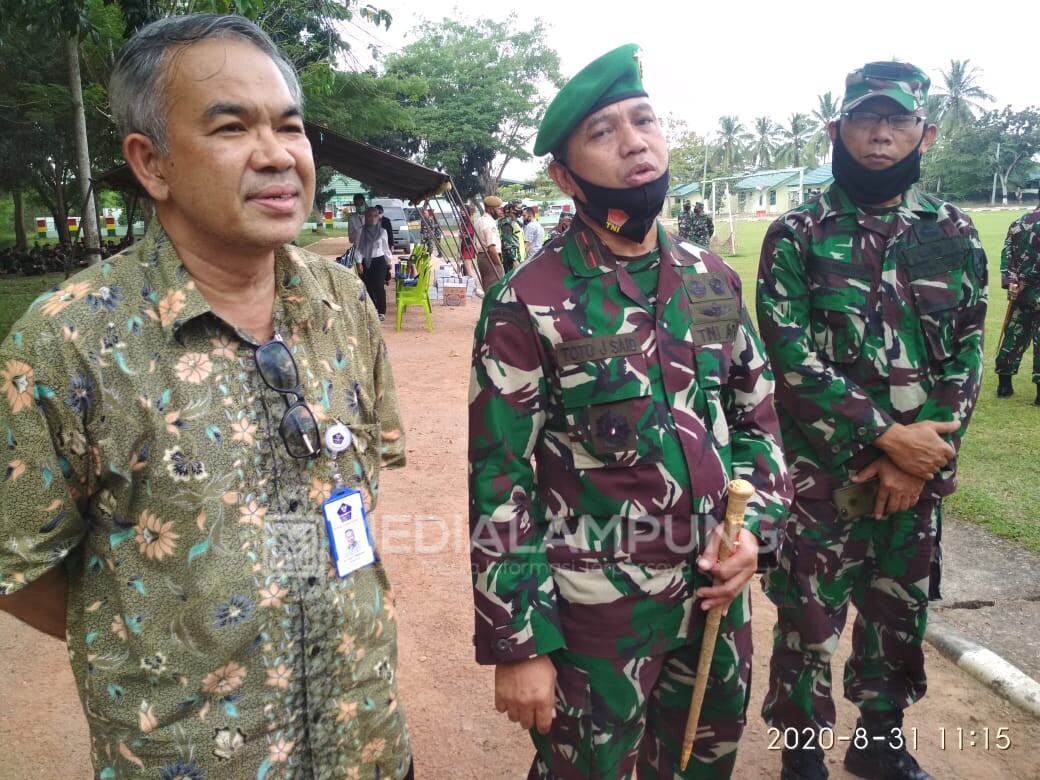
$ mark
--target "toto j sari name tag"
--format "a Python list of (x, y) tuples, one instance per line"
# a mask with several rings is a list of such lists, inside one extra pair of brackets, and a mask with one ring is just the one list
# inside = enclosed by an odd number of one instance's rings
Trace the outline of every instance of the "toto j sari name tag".
[(363, 500), (360, 492), (352, 489), (335, 490), (330, 498), (325, 501), (322, 506), (332, 556), (338, 575), (344, 577), (361, 568), (374, 562), (376, 558), (375, 551), (370, 535)]

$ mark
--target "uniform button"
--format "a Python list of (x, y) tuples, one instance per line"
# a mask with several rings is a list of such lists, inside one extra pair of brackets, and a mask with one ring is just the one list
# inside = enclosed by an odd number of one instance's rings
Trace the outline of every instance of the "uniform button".
[(308, 585), (313, 587), (316, 583), (317, 580), (315, 576), (310, 576), (307, 580)]
[(318, 646), (313, 646), (311, 652), (311, 657), (316, 657), (319, 652), (320, 652), (320, 647)]
[(505, 652), (509, 650), (511, 646), (510, 640), (502, 638), (496, 641), (495, 646), (497, 650), (501, 652)]
[(833, 444), (831, 448), (832, 453), (836, 454), (840, 452), (841, 450), (841, 446), (837, 444)]
[(296, 500), (291, 500), (289, 504), (289, 507), (290, 511), (295, 512), (299, 506), (299, 502)]
[(863, 427), (860, 427), (856, 429), (857, 436), (864, 437), (866, 436), (868, 432), (867, 428)]

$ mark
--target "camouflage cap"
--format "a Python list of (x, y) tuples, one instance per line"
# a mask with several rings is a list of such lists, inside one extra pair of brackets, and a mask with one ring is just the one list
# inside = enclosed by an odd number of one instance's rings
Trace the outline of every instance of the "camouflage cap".
[(560, 147), (578, 124), (590, 114), (608, 105), (634, 97), (643, 97), (647, 95), (643, 85), (637, 45), (627, 44), (610, 51), (589, 64), (564, 85), (549, 106), (540, 125), (534, 148), (534, 155), (544, 155)]
[(908, 111), (916, 113), (926, 107), (930, 79), (917, 67), (909, 63), (894, 61), (868, 63), (862, 67), (848, 74), (841, 111), (848, 112), (872, 97), (879, 96), (890, 98)]

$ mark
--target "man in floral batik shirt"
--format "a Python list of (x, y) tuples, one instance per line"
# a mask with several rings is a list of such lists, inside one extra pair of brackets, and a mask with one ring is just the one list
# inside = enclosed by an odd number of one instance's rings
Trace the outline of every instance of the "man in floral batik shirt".
[[(337, 484), (360, 489), (370, 512), (375, 503), (380, 465), (403, 466), (405, 449), (392, 376), (375, 309), (355, 273), (290, 246), (312, 204), (315, 171), (302, 120), (299, 83), (268, 38), (248, 21), (231, 15), (168, 18), (138, 31), (117, 60), (110, 92), (128, 163), (155, 203), (156, 218), (134, 248), (78, 275), (34, 302), (0, 349), (0, 419), (7, 475), (0, 485), (0, 607), (40, 630), (65, 639), (89, 724), (95, 775), (101, 778), (411, 778), (411, 750), (396, 690), (396, 631), (393, 595), (379, 560), (340, 578), (332, 562), (321, 507)], [(325, 438), (332, 426), (351, 435)]]

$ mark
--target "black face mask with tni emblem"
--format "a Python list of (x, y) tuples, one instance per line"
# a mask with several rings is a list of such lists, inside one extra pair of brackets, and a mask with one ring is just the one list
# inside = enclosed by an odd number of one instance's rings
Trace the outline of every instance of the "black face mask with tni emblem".
[(625, 188), (610, 188), (596, 185), (580, 177), (568, 168), (569, 173), (582, 189), (586, 199), (579, 202), (591, 222), (632, 242), (641, 243), (653, 227), (663, 207), (669, 184), (669, 174), (667, 170), (657, 179), (639, 187)]

